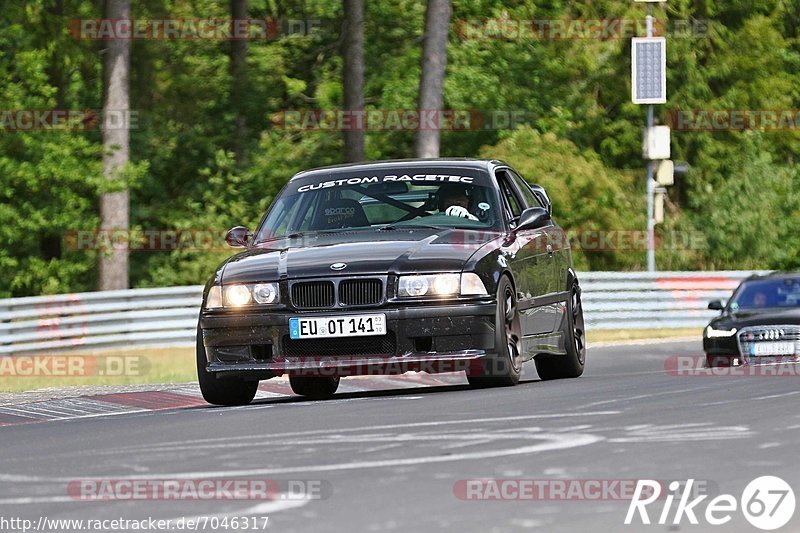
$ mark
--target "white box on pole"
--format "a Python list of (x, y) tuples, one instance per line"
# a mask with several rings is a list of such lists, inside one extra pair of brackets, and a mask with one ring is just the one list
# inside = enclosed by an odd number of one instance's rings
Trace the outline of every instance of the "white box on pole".
[(670, 127), (661, 125), (644, 129), (643, 142), (643, 158), (647, 160), (653, 160), (668, 159), (671, 157), (670, 142)]
[(666, 196), (666, 192), (662, 190), (656, 190), (654, 198), (654, 211), (653, 218), (655, 224), (662, 224), (664, 221), (664, 207)]
[(662, 186), (669, 186), (674, 185), (674, 164), (672, 160), (664, 159), (666, 160), (660, 160), (656, 166), (655, 179), (658, 184)]

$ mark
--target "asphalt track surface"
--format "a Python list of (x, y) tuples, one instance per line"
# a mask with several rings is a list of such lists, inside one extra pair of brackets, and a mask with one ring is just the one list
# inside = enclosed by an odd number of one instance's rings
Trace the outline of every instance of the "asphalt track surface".
[[(798, 377), (676, 376), (664, 370), (670, 356), (700, 355), (700, 341), (589, 348), (586, 373), (579, 379), (543, 382), (527, 367), (525, 380), (514, 388), (472, 390), (463, 385), (337, 394), (331, 401), (313, 402), (294, 397), (262, 400), (243, 408), (194, 407), (164, 411), (0, 427), (0, 518), (85, 519), (268, 516), (267, 532), (453, 531), (757, 531), (737, 509), (724, 527), (707, 525), (698, 506), (700, 525), (690, 526), (685, 516), (679, 526), (624, 524), (628, 499), (528, 499), (509, 501), (464, 499), (463, 480), (473, 479), (582, 480), (699, 480), (710, 494), (727, 493), (739, 498), (748, 482), (762, 475), (777, 475), (800, 490), (800, 417)], [(147, 480), (248, 478), (276, 480), (282, 489), (292, 480), (304, 482), (312, 497), (243, 501), (225, 500), (201, 501), (79, 501), (69, 492), (70, 482), (98, 478)], [(799, 509), (781, 531), (800, 531)], [(650, 519), (657, 522), (664, 504), (660, 501), (648, 506)], [(208, 521), (199, 530), (212, 531)]]

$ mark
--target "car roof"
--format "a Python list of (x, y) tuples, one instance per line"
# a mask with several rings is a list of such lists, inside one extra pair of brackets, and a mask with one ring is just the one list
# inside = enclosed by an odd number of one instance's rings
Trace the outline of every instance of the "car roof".
[(800, 271), (775, 271), (764, 274), (754, 274), (745, 279), (744, 281), (760, 280), (777, 279), (800, 279)]
[(384, 170), (396, 168), (410, 169), (421, 168), (429, 169), (437, 167), (460, 168), (490, 171), (496, 167), (509, 165), (499, 160), (464, 158), (419, 158), (417, 159), (398, 159), (344, 164), (322, 167), (301, 171), (294, 175), (292, 179), (312, 176), (316, 174), (323, 175), (350, 172), (371, 172), (379, 169)]

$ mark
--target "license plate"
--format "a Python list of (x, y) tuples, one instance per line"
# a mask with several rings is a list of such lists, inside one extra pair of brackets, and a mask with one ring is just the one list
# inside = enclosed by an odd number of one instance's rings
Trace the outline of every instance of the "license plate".
[(318, 338), (382, 335), (386, 335), (386, 319), (384, 314), (370, 314), (366, 315), (333, 316), (323, 317), (297, 317), (289, 319), (290, 339)]
[(752, 355), (759, 356), (795, 355), (795, 342), (757, 342), (751, 346)]

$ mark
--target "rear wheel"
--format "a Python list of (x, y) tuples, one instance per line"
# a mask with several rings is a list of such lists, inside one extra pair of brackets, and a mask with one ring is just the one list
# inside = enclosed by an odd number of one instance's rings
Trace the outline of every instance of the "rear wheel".
[(313, 399), (325, 399), (331, 397), (337, 391), (340, 380), (338, 376), (333, 377), (325, 376), (298, 376), (290, 374), (289, 378), (291, 387), (294, 393)]
[(498, 284), (495, 326), (495, 354), (485, 358), (477, 365), (478, 369), (467, 373), (467, 378), (471, 386), (476, 387), (512, 386), (517, 384), (520, 378), (522, 365), (521, 344), (521, 330), (517, 302), (513, 287), (508, 277), (503, 276)]
[(562, 334), (565, 340), (565, 348), (566, 354), (559, 356), (542, 355), (535, 357), (535, 365), (540, 378), (544, 380), (579, 377), (584, 372), (586, 350), (585, 339), (585, 329), (580, 288), (576, 281), (572, 287), (566, 308), (566, 318), (563, 322)]
[(207, 361), (205, 350), (202, 340), (202, 333), (198, 327), (196, 346), (196, 359), (198, 379), (203, 398), (210, 404), (228, 406), (248, 404), (254, 399), (258, 387), (258, 381), (249, 381), (235, 377), (219, 379), (206, 369)]

